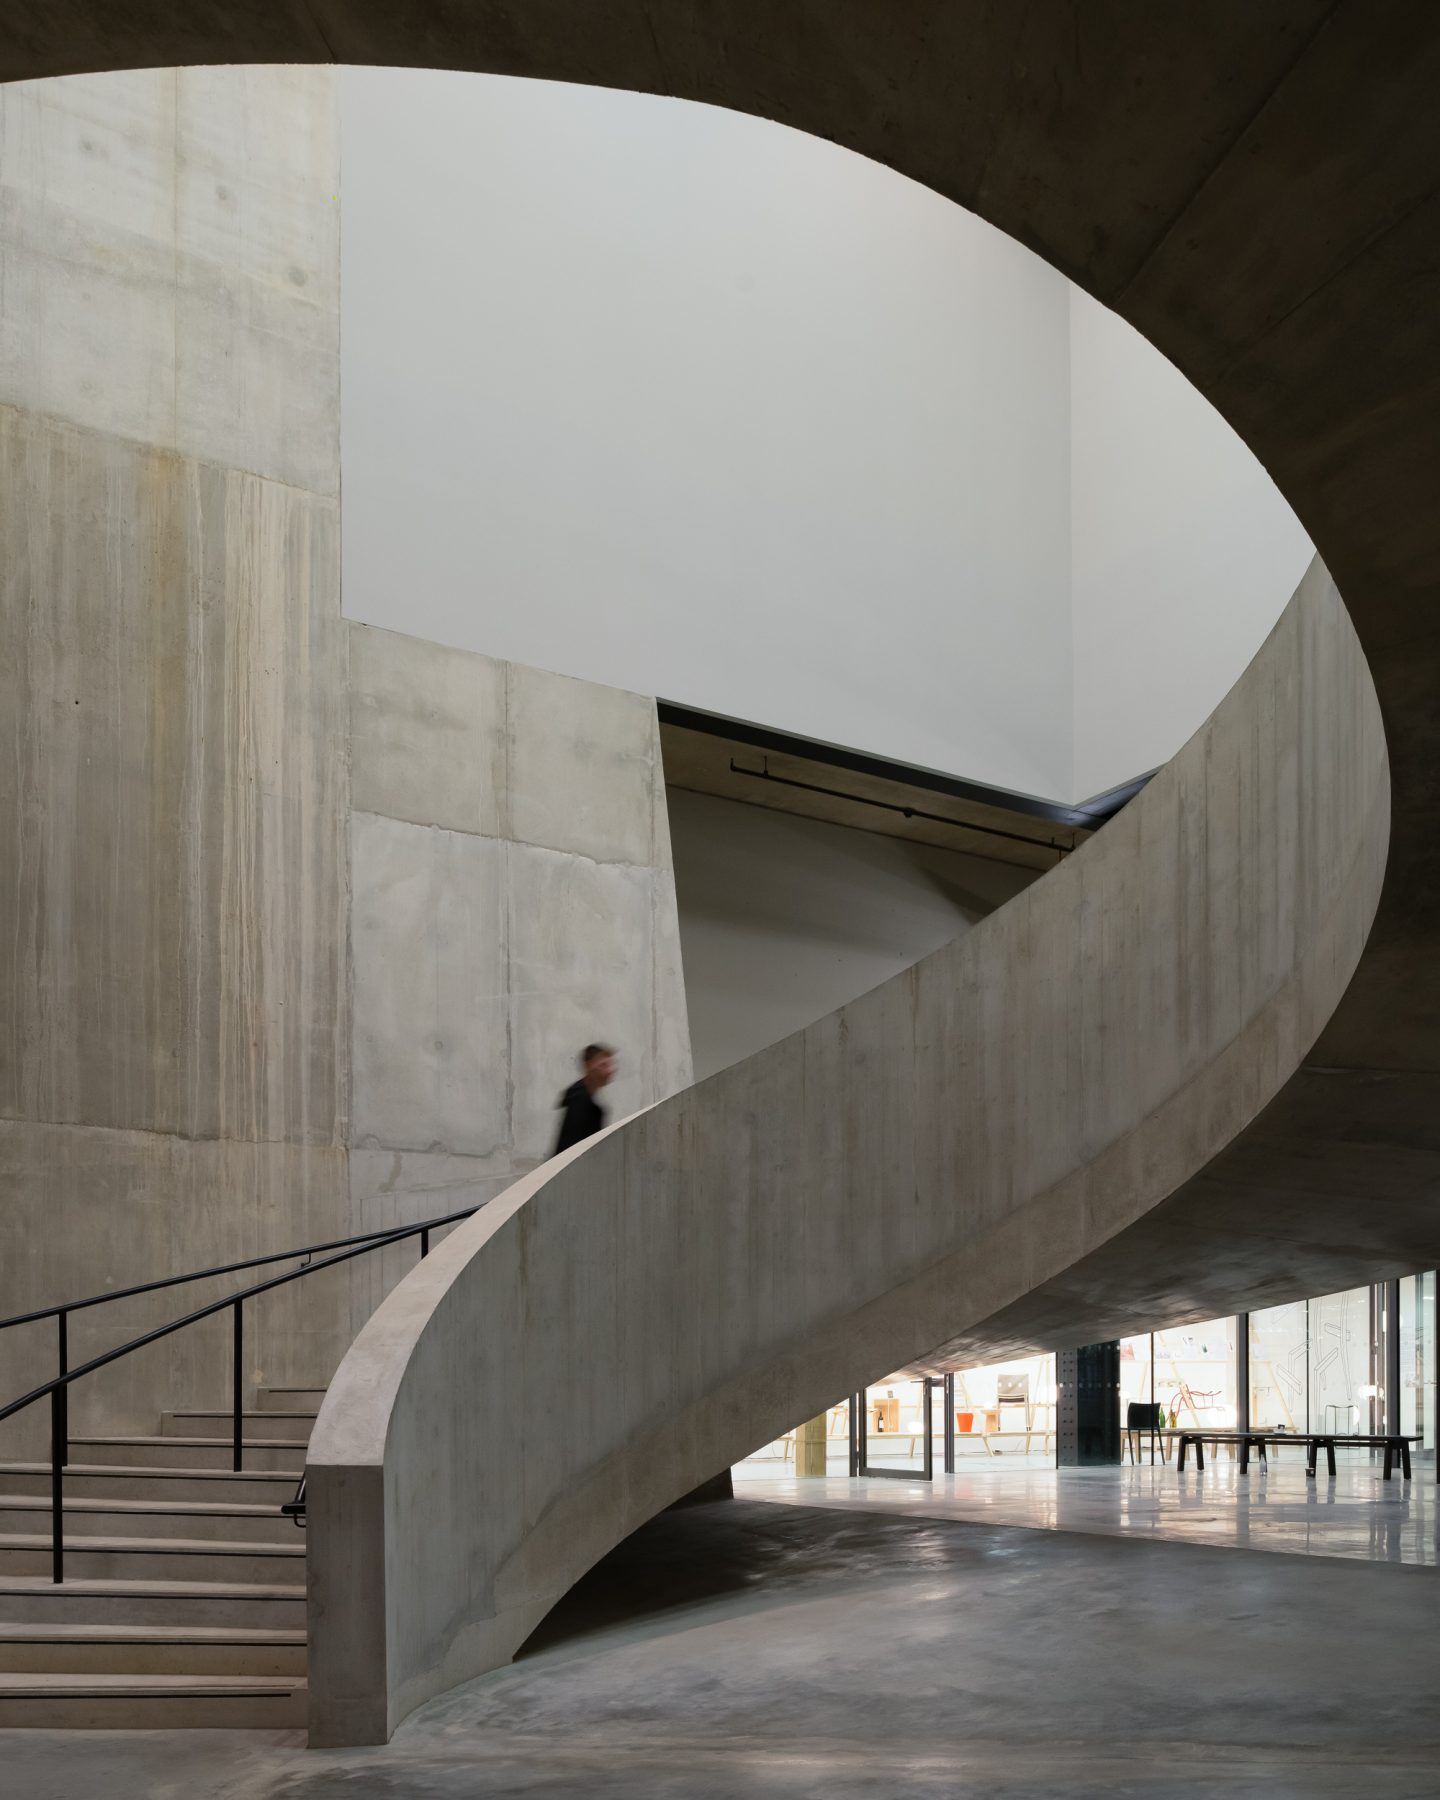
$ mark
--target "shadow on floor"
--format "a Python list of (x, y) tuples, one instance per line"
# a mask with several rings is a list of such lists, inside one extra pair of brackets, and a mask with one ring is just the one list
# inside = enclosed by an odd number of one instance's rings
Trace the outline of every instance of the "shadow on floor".
[(659, 1625), (685, 1610), (728, 1600), (753, 1604), (758, 1595), (771, 1604), (810, 1587), (825, 1572), (817, 1567), (817, 1540), (825, 1547), (820, 1559), (831, 1571), (853, 1579), (882, 1568), (913, 1569), (926, 1564), (925, 1534), (914, 1532), (914, 1521), (882, 1520), (866, 1515), (831, 1515), (818, 1533), (815, 1521), (799, 1509), (730, 1499), (694, 1504), (660, 1513), (614, 1549), (555, 1606), (517, 1653), (516, 1662), (621, 1626)]
[(616, 1550), (549, 1616), (520, 1661), (442, 1694), (406, 1720), (390, 1745), (322, 1753), (267, 1732), (0, 1733), (0, 1789), (40, 1800), (99, 1794), (111, 1800), (563, 1800), (1101, 1800), (1434, 1800), (1440, 1756), (1434, 1701), (1440, 1677), (1435, 1571), (1325, 1557), (739, 1501), (662, 1514)]
[(784, 1533), (782, 1521), (757, 1527), (750, 1508), (738, 1507), (743, 1526), (737, 1522), (737, 1502), (722, 1499), (659, 1514), (614, 1549), (555, 1606), (517, 1653), (516, 1662), (617, 1626), (660, 1620), (681, 1610), (729, 1597), (740, 1598), (762, 1584), (782, 1579), (792, 1534)]

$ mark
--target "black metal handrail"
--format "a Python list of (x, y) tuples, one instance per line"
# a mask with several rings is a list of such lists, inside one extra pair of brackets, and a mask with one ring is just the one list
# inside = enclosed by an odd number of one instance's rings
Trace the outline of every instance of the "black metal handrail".
[(289, 1517), (296, 1527), (302, 1530), (306, 1528), (307, 1501), (306, 1496), (306, 1474), (302, 1471), (295, 1493), (291, 1501), (282, 1503), (280, 1510), (283, 1516)]
[[(60, 1366), (56, 1377), (0, 1408), (0, 1423), (49, 1395), (51, 1403), (51, 1471), (52, 1581), (63, 1582), (64, 1548), (63, 1519), (63, 1470), (69, 1460), (68, 1397), (71, 1383), (175, 1332), (230, 1308), (232, 1312), (233, 1353), (232, 1370), (232, 1465), (235, 1472), (243, 1468), (244, 1331), (243, 1302), (307, 1276), (416, 1236), (420, 1237), (420, 1256), (428, 1256), (431, 1232), (473, 1216), (480, 1207), (472, 1207), (433, 1219), (198, 1271), (0, 1321), (0, 1328), (55, 1316), (59, 1325), (58, 1345)], [(70, 1312), (99, 1303), (298, 1257), (307, 1259), (300, 1266), (227, 1295), (157, 1327), (74, 1368), (68, 1366), (67, 1319)], [(316, 1262), (316, 1254), (337, 1249)]]
[[(403, 1228), (381, 1227), (370, 1231), (281, 1252), (276, 1252), (187, 1273), (158, 1279), (119, 1290), (111, 1290), (79, 1300), (61, 1303), (0, 1320), (0, 1330), (74, 1312), (146, 1293), (296, 1258), (309, 1258), (322, 1253), (389, 1237)], [(435, 1229), (454, 1220), (470, 1216), (472, 1209), (402, 1229), (407, 1232)]]

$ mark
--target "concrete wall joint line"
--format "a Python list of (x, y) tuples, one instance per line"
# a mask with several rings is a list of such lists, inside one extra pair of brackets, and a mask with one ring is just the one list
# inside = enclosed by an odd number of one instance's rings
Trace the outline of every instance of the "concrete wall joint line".
[[(485, 1201), (548, 1155), (556, 1128), (558, 1095), (573, 1078), (580, 1044), (601, 1037), (620, 1047), (620, 1080), (605, 1097), (615, 1116), (628, 1113), (682, 1086), (690, 1071), (682, 987), (661, 977), (663, 945), (677, 936), (671, 868), (604, 854), (601, 840), (653, 845), (658, 725), (653, 701), (353, 623), (349, 624), (352, 797), (351, 977), (353, 984), (352, 1205), (364, 1223), (413, 1212), (416, 1193), (443, 1185)], [(523, 828), (525, 808), (552, 828), (549, 844)]]
[[(326, 480), (338, 443), (337, 306), (264, 278), (257, 244), (281, 266), (323, 276), (334, 263), (334, 79), (318, 72), (249, 81), (156, 68), (0, 91), (8, 151), (36, 123), (37, 154), (6, 159), (7, 277), (0, 302), (0, 443), (12, 607), (0, 662), (30, 750), (14, 781), (0, 780), (0, 815), (14, 819), (16, 913), (38, 928), (0, 969), (0, 1006), (25, 1044), (0, 1125), (5, 1220), (28, 1254), (0, 1257), (0, 1315), (99, 1289), (345, 1235), (345, 802), (337, 499)], [(203, 1327), (93, 1379), (77, 1397), (75, 1427), (152, 1431), (161, 1406), (223, 1401), (224, 1367)], [(297, 1307), (289, 1296), (260, 1302), (255, 1365), (276, 1382), (323, 1382), (352, 1334), (349, 1301), (334, 1285)], [(262, 143), (286, 161), (289, 208), (239, 166), (181, 189), (184, 169)], [(126, 156), (90, 155), (102, 127), (76, 123), (75, 94), (125, 117)], [(37, 1345), (0, 1343), (0, 1391), (19, 1391), (49, 1367)], [(237, 297), (286, 308), (254, 332)], [(92, 316), (119, 307), (107, 337)]]
[(153, 458), (221, 476), (237, 475), (268, 489), (303, 497), (309, 504), (339, 517), (340, 500), (337, 494), (287, 481), (273, 474), (231, 463), (74, 420), (64, 414), (26, 408), (0, 399), (0, 414), (10, 414), (19, 419), (43, 421), (68, 434), (130, 448)]
[(389, 811), (372, 808), (359, 808), (366, 816), (389, 819), (397, 823), (412, 825), (424, 830), (460, 837), (471, 837), (493, 842), (514, 845), (563, 856), (600, 868), (618, 868), (653, 874), (655, 867), (653, 863), (633, 861), (625, 858), (596, 856), (566, 845), (520, 836), (510, 835), (501, 831), (487, 832), (446, 824), (441, 824), (429, 819), (413, 817), (402, 811)]
[(1148, 267), (1161, 255), (1170, 239), (1184, 227), (1187, 217), (1263, 118), (1322, 37), (1337, 13), (1343, 10), (1343, 0), (1333, 0), (1329, 9), (1297, 43), (1293, 54), (1220, 151), (1212, 160), (1194, 189), (1173, 212), (1156, 238), (1117, 289), (1106, 297), (1108, 304), (1119, 311), (1127, 294), (1138, 283)]

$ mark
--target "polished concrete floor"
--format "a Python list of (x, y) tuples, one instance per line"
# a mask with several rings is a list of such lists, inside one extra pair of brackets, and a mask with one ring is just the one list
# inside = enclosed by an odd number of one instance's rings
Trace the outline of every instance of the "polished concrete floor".
[(1428, 1568), (1079, 1532), (738, 1499), (663, 1514), (613, 1554), (559, 1607), (517, 1664), (432, 1703), (382, 1749), (320, 1753), (270, 1734), (0, 1734), (0, 1788), (36, 1800), (181, 1796), (220, 1800), (452, 1800), (479, 1795), (606, 1800), (911, 1800), (1097, 1800), (1104, 1797), (1434, 1796), (1440, 1792), (1440, 1582)]
[[(968, 1446), (959, 1453), (963, 1472), (978, 1474), (990, 1471), (1011, 1471), (1022, 1468), (1053, 1469), (1055, 1461), (1053, 1445), (1044, 1449), (1038, 1432), (1028, 1452), (1023, 1434), (1014, 1434), (1011, 1442), (996, 1455)], [(795, 1472), (791, 1456), (767, 1447), (765, 1451), (735, 1466), (735, 1478), (744, 1481), (792, 1478)], [(912, 1448), (913, 1440), (900, 1439), (882, 1448), (872, 1441), (870, 1453), (871, 1466), (894, 1469), (897, 1473), (918, 1472), (922, 1456)], [(827, 1474), (848, 1478), (848, 1442), (831, 1438), (827, 1446)], [(938, 1470), (944, 1449), (937, 1438), (934, 1463)]]
[(1380, 1460), (1338, 1459), (1336, 1478), (1306, 1476), (1302, 1451), (1288, 1447), (1267, 1469), (1254, 1464), (1244, 1476), (1227, 1457), (1181, 1475), (1170, 1465), (1056, 1471), (1052, 1466), (1008, 1468), (993, 1464), (924, 1481), (887, 1478), (854, 1481), (838, 1476), (810, 1480), (740, 1467), (735, 1474), (736, 1495), (797, 1505), (856, 1509), (894, 1516), (924, 1517), (1428, 1566), (1440, 1563), (1440, 1519), (1433, 1461), (1415, 1463), (1413, 1481), (1383, 1480)]

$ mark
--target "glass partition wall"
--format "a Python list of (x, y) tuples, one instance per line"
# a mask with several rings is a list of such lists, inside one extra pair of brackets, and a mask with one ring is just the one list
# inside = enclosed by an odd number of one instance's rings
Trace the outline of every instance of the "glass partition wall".
[(975, 1463), (1003, 1458), (1011, 1469), (1021, 1462), (1047, 1467), (1054, 1464), (1056, 1417), (1055, 1355), (1048, 1354), (956, 1371), (952, 1379), (954, 1408), (954, 1454), (957, 1465), (966, 1457)]
[[(1166, 1427), (1221, 1430), (1247, 1424), (1257, 1429), (1346, 1433), (1396, 1431), (1417, 1436), (1416, 1454), (1434, 1454), (1437, 1441), (1437, 1275), (1432, 1272), (1229, 1317), (1121, 1339), (1121, 1424), (1131, 1403), (1160, 1403)], [(925, 1468), (1054, 1467), (1056, 1436), (1055, 1357), (1041, 1355), (956, 1371), (932, 1394), (930, 1455), (925, 1454), (925, 1385), (907, 1375), (892, 1376), (866, 1390), (862, 1425), (855, 1402), (840, 1401), (826, 1417), (826, 1465), (831, 1475), (845, 1475), (861, 1460), (874, 1472), (921, 1475)], [(794, 1476), (794, 1432), (755, 1452), (741, 1467), (748, 1475)], [(864, 1458), (857, 1455), (860, 1430), (864, 1429)]]
[(1308, 1301), (1310, 1430), (1318, 1431), (1356, 1432), (1374, 1430), (1372, 1401), (1384, 1398), (1383, 1370), (1376, 1367), (1371, 1290), (1366, 1287)]
[(1249, 1314), (1249, 1423), (1257, 1428), (1303, 1432), (1309, 1428), (1308, 1302), (1302, 1301)]
[(1249, 1317), (1249, 1420), (1255, 1427), (1336, 1433), (1398, 1431), (1419, 1436), (1416, 1451), (1433, 1453), (1436, 1442), (1435, 1273), (1427, 1273), (1251, 1313)]
[(932, 1467), (933, 1401), (924, 1379), (894, 1376), (865, 1390), (856, 1402), (864, 1408), (856, 1432), (856, 1472), (860, 1474), (895, 1475), (922, 1475), (929, 1479)]
[(1172, 1426), (1233, 1430), (1238, 1423), (1237, 1398), (1237, 1320), (1232, 1317), (1153, 1333), (1153, 1391)]
[(1421, 1435), (1423, 1449), (1434, 1450), (1436, 1443), (1436, 1275), (1433, 1271), (1402, 1279), (1399, 1284), (1399, 1319), (1400, 1431)]
[[(1168, 1426), (1224, 1429), (1246, 1424), (1258, 1429), (1347, 1433), (1402, 1432), (1418, 1436), (1417, 1453), (1434, 1452), (1436, 1444), (1436, 1275), (1431, 1272), (1390, 1283), (1381, 1283), (1222, 1319), (1121, 1339), (1122, 1424), (1128, 1403), (1159, 1401)], [(1249, 1368), (1239, 1355), (1242, 1330)]]
[(1160, 1402), (1166, 1427), (1228, 1429), (1237, 1425), (1237, 1321), (1232, 1317), (1121, 1339), (1121, 1401), (1123, 1426), (1130, 1403)]
[(1144, 1333), (1120, 1340), (1121, 1425), (1126, 1423), (1128, 1407), (1132, 1404), (1148, 1404), (1154, 1399), (1154, 1374), (1152, 1334)]

